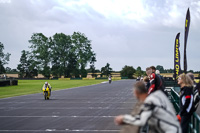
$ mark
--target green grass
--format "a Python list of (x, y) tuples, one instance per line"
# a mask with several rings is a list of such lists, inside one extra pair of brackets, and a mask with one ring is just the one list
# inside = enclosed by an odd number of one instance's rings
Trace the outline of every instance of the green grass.
[(65, 89), (70, 88), (84, 86), (101, 83), (102, 82), (107, 80), (18, 80), (18, 85), (16, 86), (12, 86), (0, 87), (0, 98), (3, 98), (17, 96), (31, 94), (37, 93), (41, 93), (42, 92), (41, 89), (46, 81), (52, 86), (52, 91), (57, 90)]

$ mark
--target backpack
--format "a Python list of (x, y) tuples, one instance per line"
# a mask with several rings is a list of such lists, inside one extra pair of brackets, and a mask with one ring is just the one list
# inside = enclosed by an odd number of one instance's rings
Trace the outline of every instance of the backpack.
[(194, 88), (193, 97), (193, 112), (195, 112), (197, 110), (199, 103), (200, 100), (199, 93), (198, 89)]

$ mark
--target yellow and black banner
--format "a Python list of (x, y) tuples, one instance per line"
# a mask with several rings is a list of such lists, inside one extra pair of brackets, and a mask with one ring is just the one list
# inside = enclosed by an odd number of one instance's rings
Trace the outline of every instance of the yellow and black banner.
[(179, 36), (180, 38), (180, 33), (178, 33), (175, 39), (175, 43), (174, 58), (174, 77), (176, 81), (181, 73), (180, 58), (180, 50), (179, 49), (180, 45)]
[(187, 73), (187, 57), (186, 52), (187, 42), (189, 30), (190, 24), (190, 13), (189, 8), (188, 8), (186, 16), (185, 25), (185, 29), (184, 44), (184, 73)]

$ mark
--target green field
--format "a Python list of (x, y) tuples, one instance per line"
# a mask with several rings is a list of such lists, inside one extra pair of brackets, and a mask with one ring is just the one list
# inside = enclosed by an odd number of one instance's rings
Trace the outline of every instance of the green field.
[(52, 91), (57, 90), (65, 89), (70, 88), (84, 86), (96, 84), (106, 81), (107, 80), (18, 80), (18, 85), (16, 86), (12, 86), (0, 87), (0, 98), (3, 98), (17, 96), (31, 94), (37, 93), (41, 93), (43, 91), (41, 91), (43, 84), (47, 81), (52, 87)]

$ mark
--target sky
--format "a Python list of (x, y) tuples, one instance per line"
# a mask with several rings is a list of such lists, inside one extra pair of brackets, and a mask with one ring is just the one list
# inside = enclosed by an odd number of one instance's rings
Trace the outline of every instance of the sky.
[(5, 52), (11, 53), (9, 64), (5, 66), (16, 68), (19, 63), (22, 50), (29, 50), (30, 43), (28, 41), (31, 37), (33, 33), (42, 33), (48, 37), (52, 36), (56, 33), (64, 33), (71, 36), (75, 32), (80, 32), (85, 34), (92, 42), (92, 47), (97, 56), (96, 68), (99, 69), (109, 63), (114, 70), (117, 71), (121, 70), (125, 65), (133, 66), (135, 68), (141, 66), (143, 70), (148, 66), (157, 65), (162, 65), (165, 69), (173, 68), (175, 35), (180, 31), (180, 41), (181, 63), (183, 69), (184, 28), (186, 13), (189, 6), (190, 9), (191, 17), (191, 21), (187, 47), (188, 70), (200, 71), (200, 44), (200, 1), (196, 0), (112, 0), (0, 0), (0, 40), (5, 46)]

